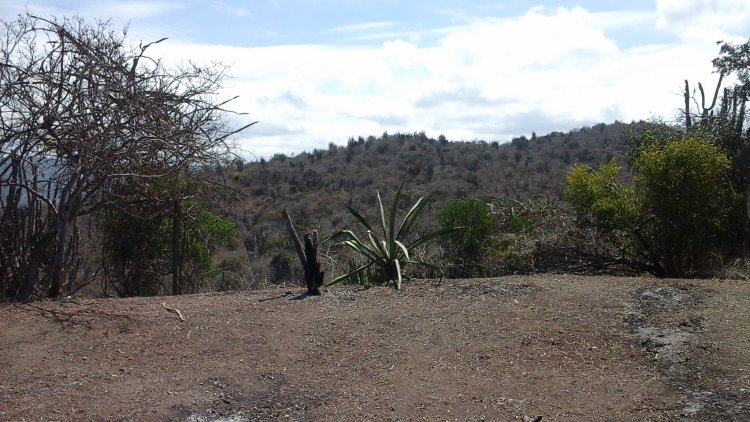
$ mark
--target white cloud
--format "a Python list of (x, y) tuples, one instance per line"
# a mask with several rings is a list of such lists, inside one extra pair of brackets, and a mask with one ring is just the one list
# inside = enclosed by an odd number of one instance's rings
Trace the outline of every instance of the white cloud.
[[(605, 30), (623, 25), (610, 14), (593, 14), (581, 8), (537, 9), (513, 19), (484, 18), (452, 28), (430, 45), (396, 38), (376, 46), (342, 47), (315, 45), (280, 46), (257, 48), (164, 44), (164, 53), (174, 57), (224, 61), (231, 65), (233, 78), (227, 91), (241, 96), (234, 107), (261, 121), (243, 135), (242, 145), (259, 155), (325, 148), (329, 142), (344, 143), (349, 136), (379, 135), (383, 132), (409, 132), (425, 130), (432, 137), (442, 133), (453, 139), (505, 140), (533, 131), (568, 130), (584, 124), (646, 118), (656, 115), (672, 118), (680, 105), (680, 91), (683, 78), (712, 84), (710, 59), (717, 53), (714, 41), (652, 45), (621, 49)], [(626, 14), (632, 24), (654, 26), (655, 13)]]
[(2, 5), (0, 5), (0, 17), (4, 20), (14, 20), (18, 15), (23, 13), (27, 10), (34, 14), (45, 16), (63, 16), (67, 13), (61, 9), (51, 6), (31, 4), (24, 0), (2, 0)]
[(659, 27), (668, 30), (685, 39), (699, 40), (708, 38), (708, 41), (727, 40), (737, 40), (739, 35), (746, 37), (750, 30), (750, 9), (746, 0), (657, 0), (656, 4), (659, 17), (657, 22)]
[(145, 0), (141, 1), (126, 0), (126, 1), (91, 2), (77, 11), (85, 16), (99, 17), (105, 16), (116, 21), (126, 21), (132, 19), (150, 18), (166, 14), (184, 6), (180, 2), (166, 1)]
[(356, 32), (367, 31), (375, 29), (380, 29), (393, 26), (397, 24), (397, 22), (389, 21), (381, 21), (379, 22), (370, 22), (354, 24), (345, 25), (336, 27), (329, 30), (329, 32)]
[(245, 7), (236, 7), (229, 4), (223, 1), (214, 1), (212, 4), (214, 8), (225, 13), (240, 17), (248, 17), (253, 15), (252, 11)]
[[(292, 45), (251, 48), (193, 43), (178, 37), (154, 47), (153, 53), (175, 62), (190, 60), (207, 63), (218, 60), (231, 66), (232, 79), (227, 80), (226, 97), (239, 95), (232, 108), (249, 114), (248, 119), (261, 121), (242, 135), (242, 147), (260, 156), (326, 148), (329, 142), (343, 143), (351, 136), (378, 135), (382, 133), (425, 131), (433, 137), (441, 133), (452, 139), (478, 139), (506, 141), (515, 136), (557, 130), (566, 131), (584, 124), (648, 118), (655, 114), (671, 119), (681, 105), (680, 92), (684, 78), (710, 86), (715, 82), (710, 61), (717, 54), (716, 39), (738, 41), (736, 34), (747, 34), (750, 11), (739, 1), (658, 0), (656, 10), (592, 13), (582, 8), (534, 8), (519, 17), (465, 19), (455, 26), (400, 34), (382, 32), (399, 26), (394, 22), (373, 22), (333, 28), (343, 36), (380, 38), (379, 44), (335, 46), (317, 45)], [(635, 40), (639, 35), (659, 33), (671, 35), (659, 44)], [(632, 36), (626, 47), (611, 35), (624, 30)], [(172, 3), (162, 1), (160, 8), (172, 7)], [(158, 7), (142, 13), (160, 13)]]
[(652, 26), (654, 21), (659, 17), (658, 12), (654, 11), (636, 10), (616, 11), (596, 12), (594, 20), (590, 21), (591, 25), (604, 29), (623, 29), (646, 28)]
[(188, 40), (190, 29), (178, 30), (162, 22), (148, 24), (143, 21), (153, 18), (163, 17), (186, 6), (183, 2), (168, 0), (142, 0), (136, 1), (126, 0), (106, 1), (86, 0), (77, 2), (43, 1), (31, 2), (27, 0), (0, 0), (6, 7), (0, 11), (0, 18), (11, 19), (27, 10), (36, 16), (53, 16), (59, 18), (77, 16), (89, 19), (106, 19), (111, 21), (113, 29), (117, 30), (129, 26), (128, 36), (133, 41), (154, 41), (166, 37), (173, 39)]

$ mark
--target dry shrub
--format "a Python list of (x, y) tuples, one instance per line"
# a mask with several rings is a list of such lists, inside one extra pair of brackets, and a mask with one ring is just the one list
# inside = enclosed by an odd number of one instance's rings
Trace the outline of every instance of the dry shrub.
[(716, 277), (726, 279), (746, 280), (750, 280), (750, 258), (743, 257), (745, 258), (738, 258), (720, 267), (716, 274)]
[(493, 239), (493, 253), (488, 258), (488, 271), (494, 275), (529, 273), (558, 272), (585, 274), (632, 274), (642, 271), (623, 256), (610, 235), (604, 235), (595, 228), (581, 228), (576, 225), (575, 218), (570, 210), (551, 199), (534, 199), (520, 200), (504, 199), (493, 202), (493, 210), (497, 223), (498, 230)]

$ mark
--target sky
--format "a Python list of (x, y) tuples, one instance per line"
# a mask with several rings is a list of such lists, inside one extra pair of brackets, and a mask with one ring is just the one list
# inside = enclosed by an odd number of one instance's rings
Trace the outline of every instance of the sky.
[(128, 38), (135, 44), (169, 37), (153, 48), (152, 54), (176, 65), (189, 61), (204, 64), (219, 62), (230, 66), (223, 94), (228, 98), (238, 96), (228, 108), (245, 114), (240, 121), (259, 121), (235, 139), (246, 157), (269, 157), (276, 153), (293, 154), (327, 148), (329, 143), (345, 144), (350, 137), (425, 131), (430, 136), (445, 135), (449, 140), (506, 142), (517, 136), (569, 130), (596, 124), (657, 118), (677, 120), (685, 79), (713, 87), (718, 79), (711, 66), (721, 40), (743, 44), (750, 36), (750, 7), (745, 0), (510, 1), (394, 0), (0, 0), (0, 19), (10, 20), (27, 8), (35, 14), (110, 19), (114, 28), (129, 27)]

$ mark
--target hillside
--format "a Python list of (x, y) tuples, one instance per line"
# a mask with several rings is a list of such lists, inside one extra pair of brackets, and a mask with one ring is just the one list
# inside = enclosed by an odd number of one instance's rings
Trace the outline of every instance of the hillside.
[(597, 165), (622, 154), (624, 150), (624, 133), (639, 128), (643, 123), (626, 124), (615, 122), (563, 133), (555, 132), (543, 136), (521, 137), (505, 143), (477, 141), (471, 142), (450, 142), (443, 137), (432, 139), (422, 134), (384, 134), (380, 137), (350, 139), (346, 146), (331, 144), (328, 149), (301, 153), (293, 157), (277, 154), (272, 159), (249, 163), (239, 162), (225, 173), (226, 183), (244, 195), (237, 195), (236, 201), (224, 208), (223, 213), (237, 223), (241, 241), (231, 250), (224, 250), (219, 257), (225, 266), (237, 270), (250, 260), (250, 278), (266, 277), (283, 282), (293, 268), (294, 253), (286, 242), (286, 234), (280, 212), (284, 208), (289, 209), (300, 232), (319, 229), (323, 234), (354, 225), (343, 203), (370, 214), (376, 211), (376, 189), (389, 201), (397, 185), (404, 177), (407, 183), (404, 207), (428, 192), (436, 191), (435, 201), (422, 222), (428, 226), (436, 224), (435, 214), (446, 201), (456, 198), (488, 198), (540, 196), (553, 199), (559, 198), (564, 189), (564, 178), (572, 164), (579, 163)]

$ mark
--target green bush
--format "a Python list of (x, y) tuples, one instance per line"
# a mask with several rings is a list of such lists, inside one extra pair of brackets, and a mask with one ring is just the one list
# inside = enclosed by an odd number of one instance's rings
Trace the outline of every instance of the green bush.
[(635, 186), (630, 186), (618, 181), (617, 176), (621, 169), (613, 162), (601, 166), (597, 171), (587, 166), (575, 166), (566, 178), (568, 188), (565, 197), (575, 210), (579, 227), (596, 227), (611, 242), (615, 244), (635, 268), (642, 268), (657, 276), (674, 277), (704, 275), (710, 268), (712, 256), (720, 254), (722, 235), (731, 230), (730, 219), (737, 202), (727, 185), (727, 176), (731, 166), (730, 160), (716, 145), (697, 137), (685, 137), (659, 142), (648, 140), (640, 144), (634, 156)]
[(510, 218), (507, 223), (507, 228), (512, 232), (517, 233), (521, 233), (529, 231), (533, 227), (535, 223), (534, 219), (530, 216), (526, 215), (515, 215)]
[(490, 206), (485, 202), (474, 199), (454, 200), (447, 203), (440, 211), (438, 217), (440, 224), (446, 229), (455, 227), (460, 228), (444, 237), (443, 246), (450, 264), (448, 272), (450, 276), (458, 276), (465, 277), (477, 275), (481, 272), (481, 266), (493, 227)]
[(730, 159), (715, 145), (699, 138), (687, 138), (663, 144), (653, 144), (642, 146), (634, 163), (637, 172), (636, 185), (641, 204), (641, 218), (648, 223), (646, 237), (650, 247), (659, 257), (659, 266), (664, 270), (664, 275), (681, 277), (706, 270), (710, 256), (718, 248), (717, 241), (722, 231), (726, 228), (733, 200), (725, 180), (731, 167)]
[(512, 233), (505, 233), (496, 240), (494, 256), (498, 261), (495, 265), (500, 271), (500, 275), (529, 272), (533, 272), (533, 261), (530, 254), (524, 254), (524, 242), (527, 237)]
[(279, 252), (273, 256), (269, 264), (268, 273), (268, 278), (270, 283), (277, 285), (281, 283), (292, 279), (292, 268), (293, 256), (287, 252)]
[(637, 202), (634, 188), (619, 181), (617, 177), (622, 168), (612, 161), (602, 165), (596, 171), (587, 165), (574, 165), (566, 179), (568, 188), (565, 194), (566, 201), (572, 205), (579, 219), (579, 225), (591, 225), (613, 230), (625, 229), (631, 225), (637, 214)]
[[(113, 208), (102, 213), (98, 222), (102, 238), (101, 243), (102, 264), (109, 282), (119, 296), (136, 296), (155, 295), (161, 293), (161, 278), (170, 274), (172, 255), (173, 216), (168, 209), (135, 206), (127, 209)], [(184, 202), (183, 207), (191, 210), (191, 214), (184, 216), (179, 234), (178, 252), (180, 265), (181, 286), (182, 292), (196, 292), (201, 290), (209, 280), (208, 274), (214, 265), (213, 254), (218, 247), (232, 241), (235, 236), (235, 224), (228, 220), (208, 210), (197, 200), (191, 199)]]

